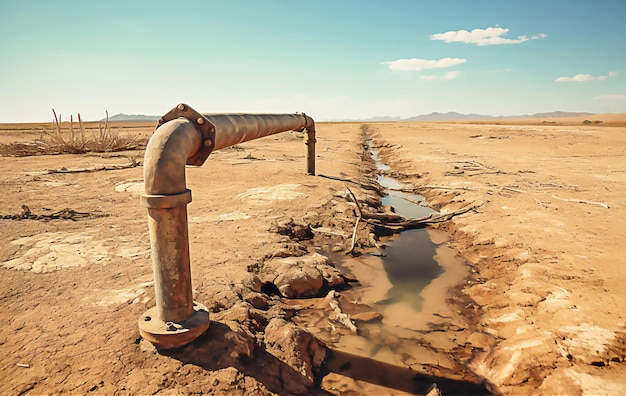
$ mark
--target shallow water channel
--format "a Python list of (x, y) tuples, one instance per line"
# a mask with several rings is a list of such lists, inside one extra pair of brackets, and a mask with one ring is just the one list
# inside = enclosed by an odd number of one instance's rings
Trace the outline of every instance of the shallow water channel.
[[(332, 295), (316, 301), (297, 301), (307, 307), (293, 319), (330, 345), (332, 353), (327, 365), (329, 372), (322, 380), (322, 388), (337, 394), (386, 394), (409, 393), (426, 394), (434, 382), (444, 394), (489, 394), (486, 390), (465, 367), (450, 357), (449, 351), (464, 342), (468, 332), (458, 312), (446, 302), (450, 288), (458, 284), (467, 276), (468, 270), (464, 260), (447, 244), (448, 235), (440, 231), (428, 229), (407, 230), (383, 241), (385, 247), (380, 254), (367, 254), (359, 257), (331, 256), (337, 267), (359, 279), (358, 285), (334, 295), (342, 312), (352, 319), (357, 329), (352, 331), (328, 311), (328, 306), (332, 301)], [(422, 196), (399, 191), (403, 186), (396, 180), (383, 174), (390, 169), (379, 160), (377, 152), (373, 150), (372, 155), (379, 171), (378, 183), (386, 189), (382, 204), (392, 206), (396, 213), (406, 218), (420, 218), (433, 213)]]
[[(406, 302), (417, 312), (422, 310), (423, 299), (421, 295), (422, 290), (434, 279), (441, 275), (444, 271), (435, 258), (438, 246), (445, 235), (437, 235), (425, 229), (414, 229), (405, 231), (387, 241), (384, 253), (381, 257), (384, 270), (392, 286), (387, 292), (387, 301), (390, 305), (396, 302)], [(385, 190), (385, 195), (382, 199), (382, 204), (393, 207), (395, 213), (407, 219), (415, 219), (430, 215), (435, 211), (427, 206), (427, 202), (423, 196), (401, 191), (404, 186), (395, 179), (380, 173), (377, 177), (378, 182)], [(387, 171), (391, 168), (381, 161), (376, 150), (372, 150), (372, 156), (379, 171)], [(434, 237), (439, 243), (433, 242)]]

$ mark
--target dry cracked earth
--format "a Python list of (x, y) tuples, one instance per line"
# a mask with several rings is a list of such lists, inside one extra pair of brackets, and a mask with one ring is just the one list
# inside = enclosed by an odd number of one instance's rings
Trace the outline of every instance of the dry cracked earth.
[[(306, 176), (302, 133), (283, 133), (214, 152), (202, 167), (187, 167), (187, 182), (194, 199), (188, 207), (189, 233), (194, 299), (210, 308), (210, 329), (192, 344), (178, 350), (160, 351), (139, 336), (137, 322), (142, 313), (155, 304), (146, 211), (138, 200), (143, 188), (142, 151), (14, 157), (0, 156), (0, 239), (0, 352), (0, 393), (7, 394), (91, 393), (102, 394), (271, 394), (432, 393), (434, 382), (443, 394), (485, 393), (520, 394), (623, 394), (626, 387), (625, 259), (622, 251), (626, 234), (626, 126), (585, 126), (575, 121), (549, 124), (353, 123), (322, 123), (318, 124), (317, 176)], [(357, 260), (387, 241), (370, 222), (361, 222), (355, 240), (356, 258), (348, 254), (358, 210), (348, 186), (366, 214), (390, 214), (381, 204), (381, 188), (376, 185), (376, 170), (367, 151), (366, 138), (408, 191), (421, 194), (443, 215), (471, 206), (471, 210), (429, 227), (432, 233), (445, 232), (450, 255), (463, 260), (463, 277), (445, 276), (428, 292), (435, 301), (416, 316), (406, 316), (411, 332), (401, 331), (392, 338), (408, 355), (397, 361), (398, 351), (388, 345), (389, 359), (345, 354), (334, 335), (342, 335), (353, 344), (363, 343), (364, 330), (376, 323), (398, 327), (368, 303), (367, 282), (386, 282), (385, 275), (374, 277)], [(33, 140), (33, 133), (26, 127), (0, 129), (0, 143)], [(148, 137), (150, 126), (134, 129)], [(360, 292), (363, 300), (358, 304), (350, 299)], [(360, 364), (371, 372), (354, 370)]]

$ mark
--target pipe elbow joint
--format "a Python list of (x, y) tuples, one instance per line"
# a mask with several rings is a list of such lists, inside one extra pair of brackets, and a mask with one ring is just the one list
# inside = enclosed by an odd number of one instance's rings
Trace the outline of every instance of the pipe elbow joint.
[(157, 204), (149, 197), (162, 196), (175, 196), (180, 195), (182, 197), (170, 199), (176, 202), (191, 198), (186, 187), (185, 168), (187, 160), (200, 150), (203, 140), (201, 132), (197, 130), (193, 123), (183, 117), (168, 122), (158, 127), (147, 145), (144, 160), (144, 181), (145, 185), (144, 198), (144, 204)]

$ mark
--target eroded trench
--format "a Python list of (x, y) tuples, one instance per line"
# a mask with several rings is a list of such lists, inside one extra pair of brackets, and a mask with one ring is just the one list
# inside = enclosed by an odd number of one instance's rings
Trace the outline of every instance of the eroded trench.
[[(352, 276), (359, 281), (339, 293), (332, 291), (324, 298), (291, 300), (290, 304), (302, 307), (293, 320), (326, 343), (331, 351), (321, 383), (322, 389), (338, 394), (384, 394), (399, 393), (428, 394), (436, 387), (443, 394), (491, 394), (485, 381), (470, 370), (465, 364), (478, 352), (471, 345), (471, 340), (475, 335), (472, 325), (465, 320), (471, 312), (463, 309), (464, 299), (459, 287), (470, 271), (467, 263), (448, 245), (449, 235), (436, 229), (422, 228), (407, 230), (383, 239), (380, 248), (355, 257), (324, 251), (340, 270)], [(407, 219), (421, 218), (435, 212), (421, 195), (405, 192), (401, 183), (389, 175), (394, 172), (380, 158), (373, 141), (369, 138), (366, 142), (376, 170), (378, 184), (384, 189), (383, 205), (392, 207), (395, 213)]]

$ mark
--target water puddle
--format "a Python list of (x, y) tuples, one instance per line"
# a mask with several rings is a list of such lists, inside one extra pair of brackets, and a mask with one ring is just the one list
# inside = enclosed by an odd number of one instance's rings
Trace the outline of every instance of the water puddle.
[[(392, 286), (387, 292), (387, 300), (395, 304), (403, 302), (413, 307), (416, 312), (421, 311), (423, 299), (421, 295), (423, 289), (433, 280), (443, 273), (444, 271), (435, 258), (438, 244), (432, 241), (431, 234), (435, 236), (436, 232), (423, 229), (405, 231), (387, 241), (382, 260), (383, 269)], [(425, 205), (426, 199), (421, 195), (401, 191), (405, 186), (395, 179), (380, 173), (377, 177), (378, 183), (385, 188), (385, 195), (382, 199), (382, 204), (393, 207), (395, 213), (408, 219), (415, 219), (427, 216), (435, 212), (434, 210)], [(372, 157), (379, 171), (390, 171), (390, 167), (382, 162), (376, 150), (372, 150)], [(447, 239), (443, 233), (439, 233), (435, 238), (441, 243)]]
[[(427, 206), (424, 206), (426, 202), (421, 195), (405, 193), (399, 191), (387, 190), (388, 195), (382, 198), (382, 204), (385, 205), (394, 207), (394, 211), (398, 214), (409, 219), (420, 218), (436, 212)], [(421, 201), (416, 200), (421, 198)]]
[(429, 215), (435, 211), (428, 207), (428, 204), (424, 197), (418, 194), (404, 192), (402, 189), (406, 187), (394, 178), (387, 176), (384, 172), (392, 170), (389, 166), (383, 163), (379, 157), (377, 150), (372, 150), (372, 157), (376, 165), (376, 169), (380, 172), (377, 177), (378, 184), (384, 188), (386, 195), (382, 199), (382, 205), (393, 206), (394, 212), (408, 219), (414, 219), (423, 217)]
[[(324, 299), (292, 301), (306, 308), (293, 319), (326, 342), (333, 352), (327, 366), (329, 372), (322, 380), (322, 388), (338, 394), (368, 394), (427, 393), (434, 383), (445, 394), (489, 394), (478, 378), (450, 356), (450, 351), (463, 345), (471, 333), (457, 310), (447, 303), (450, 288), (460, 283), (469, 274), (465, 261), (447, 244), (448, 235), (442, 231), (427, 229), (405, 231), (383, 241), (385, 246), (380, 255), (365, 255), (353, 258), (329, 255), (338, 268), (359, 280), (357, 286), (339, 293), (332, 293)], [(425, 205), (424, 197), (402, 191), (403, 185), (385, 174), (392, 170), (379, 159), (377, 151), (372, 150), (374, 160), (379, 171), (378, 181), (387, 191), (382, 204), (392, 206), (396, 213), (406, 218), (420, 218), (435, 212)], [(356, 329), (346, 323), (346, 318), (350, 319)]]

